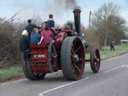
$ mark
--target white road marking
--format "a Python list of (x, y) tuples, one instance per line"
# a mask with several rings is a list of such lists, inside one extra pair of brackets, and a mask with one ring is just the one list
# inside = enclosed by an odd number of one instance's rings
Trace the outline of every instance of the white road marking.
[(122, 67), (127, 68), (128, 68), (128, 65), (122, 65)]
[(86, 77), (86, 78), (78, 81), (74, 81), (74, 82), (62, 85), (52, 89), (47, 90), (38, 94), (38, 96), (44, 96), (44, 94), (46, 94), (50, 92), (52, 92), (59, 89), (66, 87), (68, 87), (75, 84), (79, 83), (79, 82), (84, 80), (88, 80), (91, 76), (90, 77)]
[(107, 73), (117, 70), (121, 68), (128, 68), (128, 65), (122, 65), (115, 67), (104, 72)]
[(41, 93), (39, 93), (38, 96), (45, 96)]
[(110, 69), (106, 71), (103, 72), (107, 73), (112, 72), (112, 71), (117, 70), (123, 67), (122, 66), (122, 65), (115, 67)]

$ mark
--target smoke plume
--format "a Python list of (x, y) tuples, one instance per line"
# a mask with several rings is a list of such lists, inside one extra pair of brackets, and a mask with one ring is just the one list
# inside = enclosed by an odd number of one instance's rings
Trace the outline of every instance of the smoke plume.
[(63, 15), (63, 13), (67, 13), (67, 11), (72, 10), (78, 6), (77, 1), (78, 0), (48, 0), (48, 1), (47, 5), (48, 3), (46, 10), (59, 15)]
[(54, 0), (56, 5), (59, 7), (66, 9), (72, 9), (76, 7), (77, 5), (77, 4), (76, 0)]
[[(23, 14), (23, 16), (21, 15), (21, 17), (26, 19), (26, 17), (31, 18), (41, 17), (43, 21), (47, 20), (49, 14), (53, 14), (55, 19), (56, 19), (56, 22), (61, 22), (63, 21), (63, 17), (64, 18), (68, 19), (69, 17), (70, 15), (71, 17), (72, 11), (73, 9), (78, 6), (77, 2), (79, 1), (77, 0), (35, 0), (35, 2), (39, 2), (41, 3), (33, 3), (26, 0), (26, 2), (25, 2), (22, 0), (18, 1), (20, 2), (14, 2), (14, 5), (18, 6), (18, 10), (22, 9), (22, 13), (21, 14)], [(42, 4), (42, 3), (44, 3), (43, 7)], [(24, 14), (26, 14), (25, 17), (24, 16)], [(38, 4), (38, 6), (36, 5)]]

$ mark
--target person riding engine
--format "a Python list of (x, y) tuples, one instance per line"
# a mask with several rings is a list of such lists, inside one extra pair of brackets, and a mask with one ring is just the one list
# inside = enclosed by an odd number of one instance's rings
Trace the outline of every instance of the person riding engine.
[(30, 39), (31, 37), (31, 42), (29, 43), (36, 45), (40, 42), (41, 37), (41, 33), (40, 35), (38, 28), (34, 28), (33, 32), (31, 34)]
[(55, 27), (55, 23), (54, 18), (52, 14), (49, 15), (49, 20), (47, 22), (48, 27), (52, 29), (53, 28)]
[(48, 44), (53, 40), (54, 36), (53, 32), (48, 26), (46, 22), (43, 24), (45, 24), (41, 30), (41, 34), (40, 32), (41, 36), (41, 38), (38, 44), (38, 45), (41, 44), (45, 44), (43, 45)]

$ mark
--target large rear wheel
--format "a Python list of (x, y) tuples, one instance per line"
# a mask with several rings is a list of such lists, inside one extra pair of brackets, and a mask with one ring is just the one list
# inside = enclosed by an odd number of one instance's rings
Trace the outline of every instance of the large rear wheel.
[(61, 64), (63, 73), (66, 79), (71, 80), (77, 80), (81, 79), (82, 76), (84, 72), (84, 60), (85, 56), (84, 47), (80, 38), (74, 37), (67, 37), (64, 41), (61, 48)]

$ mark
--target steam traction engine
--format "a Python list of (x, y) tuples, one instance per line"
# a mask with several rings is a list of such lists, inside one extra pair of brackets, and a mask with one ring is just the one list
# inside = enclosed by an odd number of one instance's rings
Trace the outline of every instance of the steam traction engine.
[(42, 45), (30, 45), (31, 52), (26, 54), (29, 56), (25, 57), (24, 58), (24, 62), (23, 67), (25, 75), (28, 79), (32, 80), (36, 80), (43, 79), (47, 73), (50, 73), (55, 72), (59, 70), (62, 70), (65, 78), (69, 80), (77, 80), (81, 79), (84, 72), (85, 64), (86, 62), (90, 62), (91, 68), (94, 73), (95, 73), (99, 72), (100, 66), (100, 53), (98, 49), (94, 48), (90, 51), (90, 60), (86, 60), (85, 57), (86, 52), (87, 54), (87, 47), (84, 39), (81, 34), (80, 27), (80, 14), (81, 10), (78, 8), (73, 11), (74, 15), (75, 25), (75, 32), (69, 28), (65, 28), (60, 30), (59, 31), (52, 42), (46, 44), (46, 43)]

